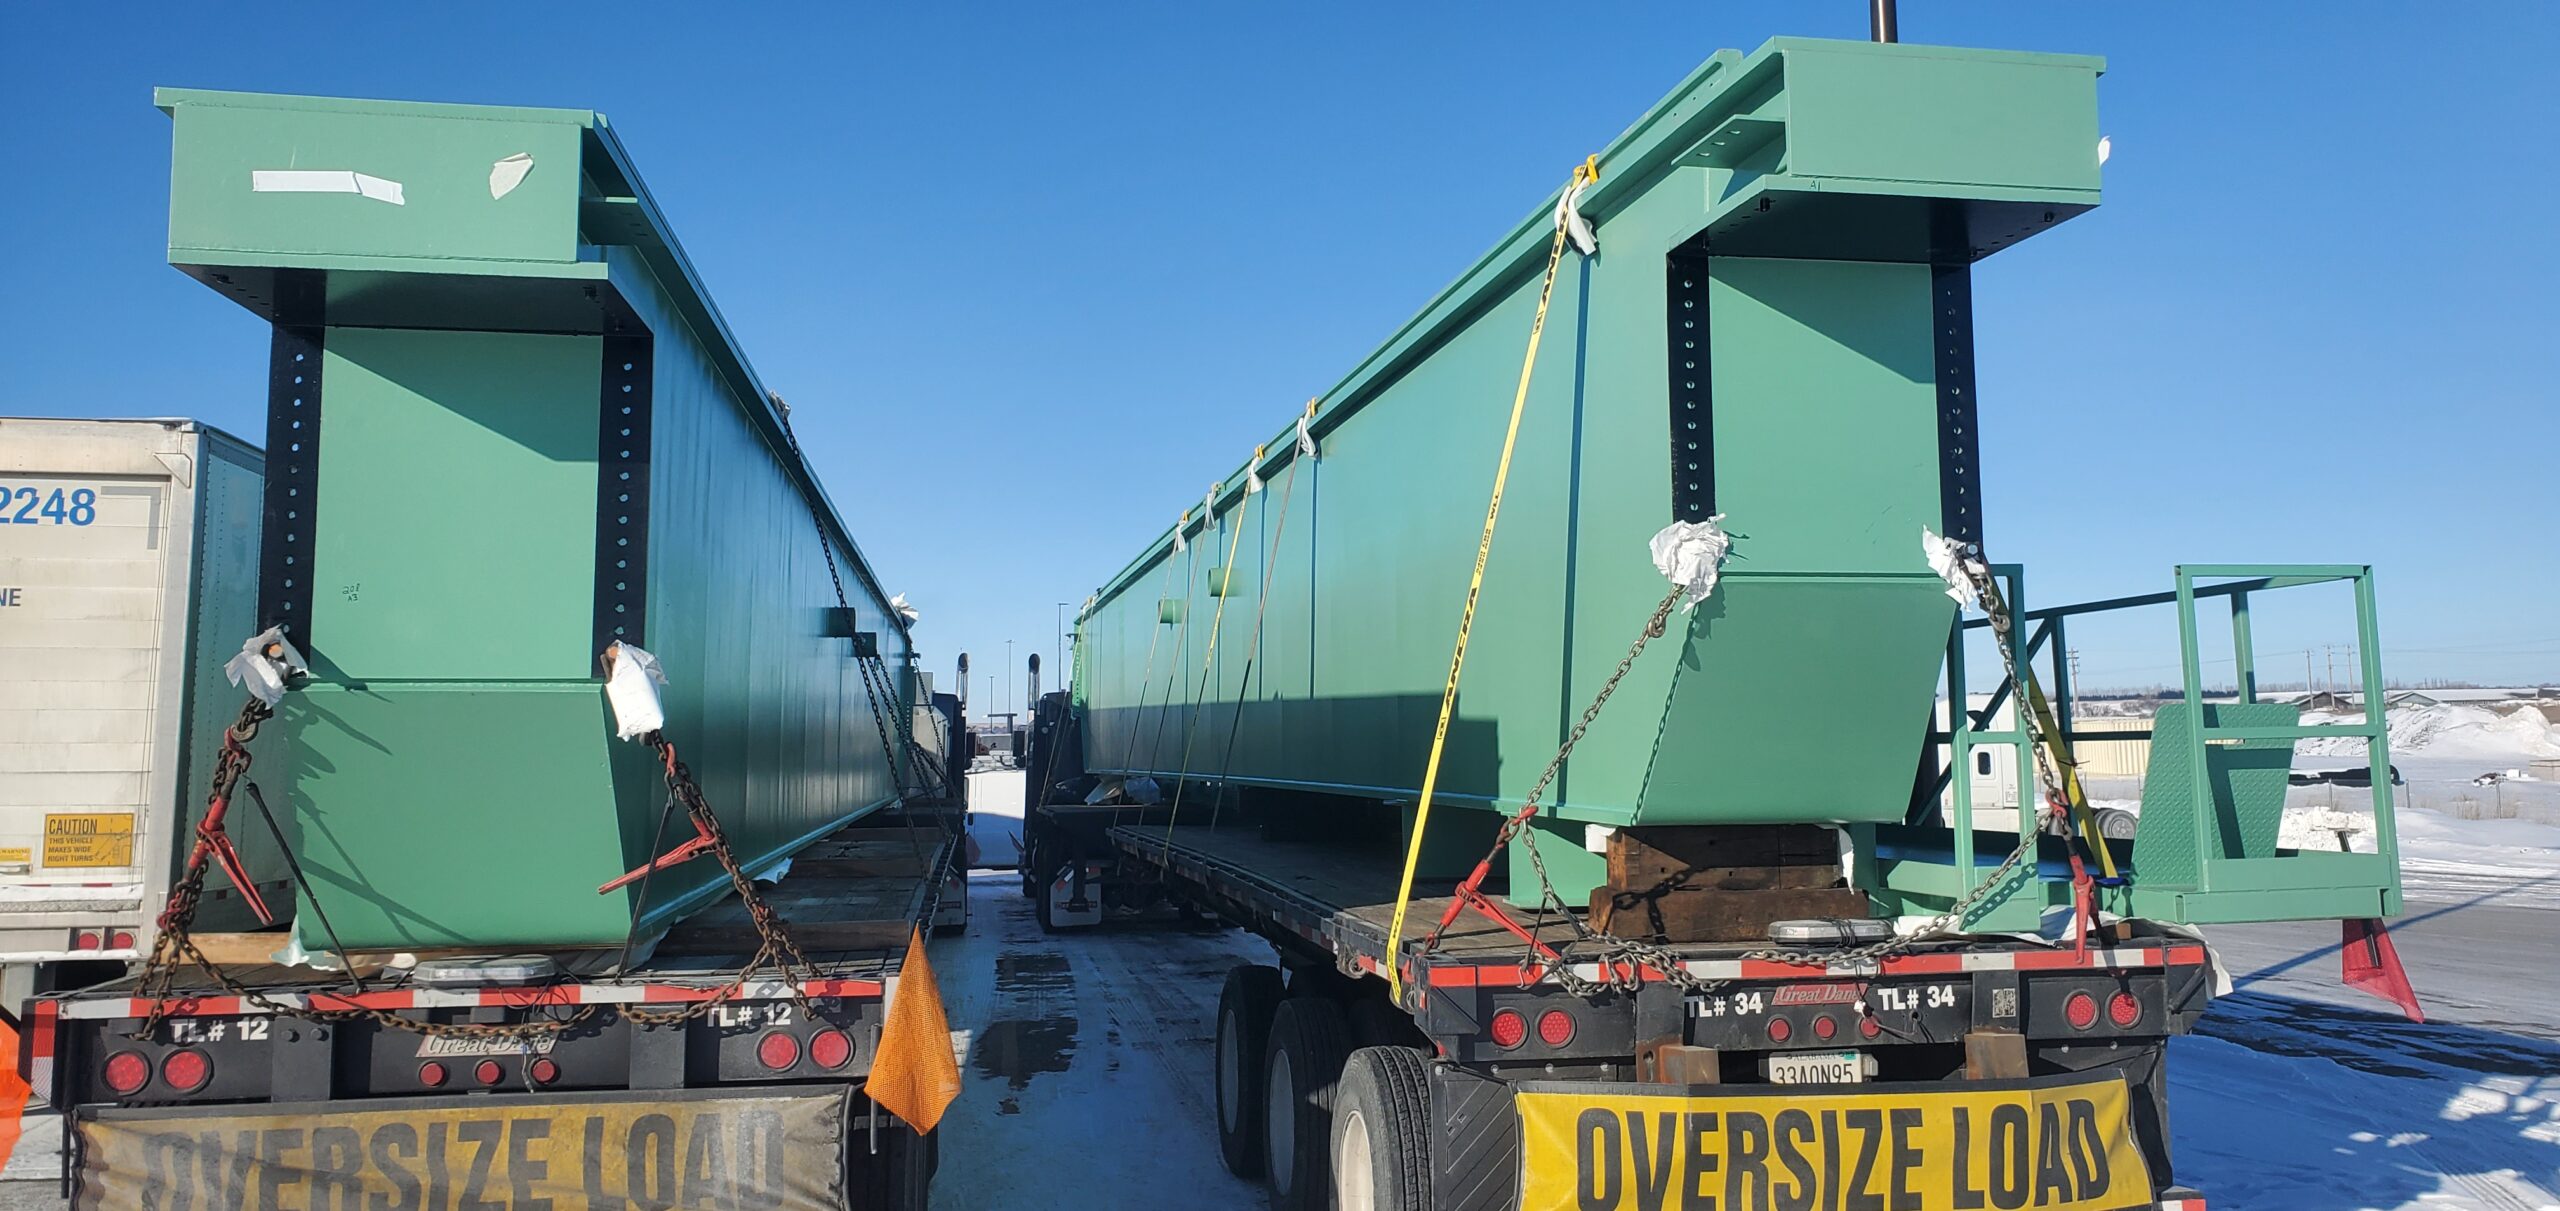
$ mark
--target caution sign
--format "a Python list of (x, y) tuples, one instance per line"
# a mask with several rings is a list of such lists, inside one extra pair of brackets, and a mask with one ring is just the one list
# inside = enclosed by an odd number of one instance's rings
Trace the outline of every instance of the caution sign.
[(212, 1107), (92, 1112), (80, 1117), (76, 1208), (163, 1211), (326, 1211), (541, 1208), (551, 1211), (666, 1211), (690, 1207), (752, 1208), (756, 1211), (842, 1211), (848, 1092), (833, 1088), (802, 1095), (749, 1096), (672, 1094), (417, 1099), (244, 1107), (231, 1114)]
[(1991, 1082), (1834, 1093), (1668, 1094), (1626, 1084), (1581, 1087), (1549, 1082), (1523, 1085), (1514, 1099), (1522, 1132), (1521, 1211), (1607, 1211), (1618, 1209), (1894, 1211), (1945, 1208), (2015, 1211), (2026, 1208), (2104, 1211), (2152, 1205), (2151, 1175), (2130, 1134), (2127, 1086), (2119, 1075), (2098, 1080)]
[(48, 813), (45, 817), (42, 866), (53, 869), (126, 867), (133, 864), (135, 816), (131, 813)]

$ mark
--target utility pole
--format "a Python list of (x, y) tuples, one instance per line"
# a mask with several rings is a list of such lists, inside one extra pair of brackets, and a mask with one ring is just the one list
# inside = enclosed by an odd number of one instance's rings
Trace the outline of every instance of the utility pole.
[(2306, 661), (2305, 692), (2306, 698), (2315, 691), (2313, 672), (2312, 649), (2307, 648), (2302, 651)]
[(2076, 694), (2080, 686), (2081, 676), (2081, 650), (2072, 647), (2067, 654), (2071, 684)]

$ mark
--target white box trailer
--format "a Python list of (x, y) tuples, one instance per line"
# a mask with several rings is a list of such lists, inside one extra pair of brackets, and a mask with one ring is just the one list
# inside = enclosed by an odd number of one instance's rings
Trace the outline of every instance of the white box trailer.
[[(115, 972), (87, 964), (132, 961), (153, 945), (153, 920), (189, 844), (222, 734), (244, 699), (223, 677), (222, 665), (257, 628), (264, 481), (262, 452), (225, 432), (188, 420), (73, 420), (0, 417), (0, 1003), (14, 1013), (28, 995)], [(252, 810), (235, 813), (235, 837), (269, 904), (286, 905), (284, 868), (262, 823)], [(229, 929), (251, 924), (238, 892), (218, 875), (210, 878), (199, 923)]]

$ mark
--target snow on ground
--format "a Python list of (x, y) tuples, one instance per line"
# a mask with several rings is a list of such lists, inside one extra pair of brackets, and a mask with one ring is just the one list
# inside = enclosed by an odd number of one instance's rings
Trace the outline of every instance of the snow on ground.
[(2549, 1067), (2555, 1052), (2537, 1054), (2535, 1075), (2483, 1074), (2393, 1057), (2376, 1072), (2315, 1056), (2273, 1053), (2219, 1037), (2198, 1035), (2171, 1043), (2171, 1115), (2179, 1178), (2203, 1190), (2214, 1208), (2320, 1211), (2373, 1208), (2442, 1210), (2560, 1208), (2560, 1071)]

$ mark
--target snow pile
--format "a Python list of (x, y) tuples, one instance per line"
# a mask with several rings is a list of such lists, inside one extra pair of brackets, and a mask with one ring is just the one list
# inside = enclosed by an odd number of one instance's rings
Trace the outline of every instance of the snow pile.
[[(2387, 709), (2388, 743), (2394, 755), (2467, 758), (2518, 765), (2537, 758), (2560, 757), (2560, 731), (2539, 710), (2523, 709), (2504, 713), (2471, 704), (2435, 704)], [(2354, 757), (2363, 755), (2364, 742), (2350, 737), (2321, 737), (2298, 742), (2296, 755), (2314, 757)], [(2315, 711), (2304, 714), (2301, 722), (2308, 727), (2361, 723), (2361, 714)]]
[[(2403, 887), (2410, 899), (2430, 903), (2460, 902), (2481, 898), (2516, 907), (2560, 908), (2560, 827), (2519, 819), (2459, 819), (2436, 812), (2401, 810), (2395, 814)], [(2296, 804), (2285, 809), (2278, 845), (2296, 850), (2337, 851), (2339, 844), (2338, 829), (2345, 828), (2352, 851), (2371, 854), (2377, 847), (2371, 811)]]

